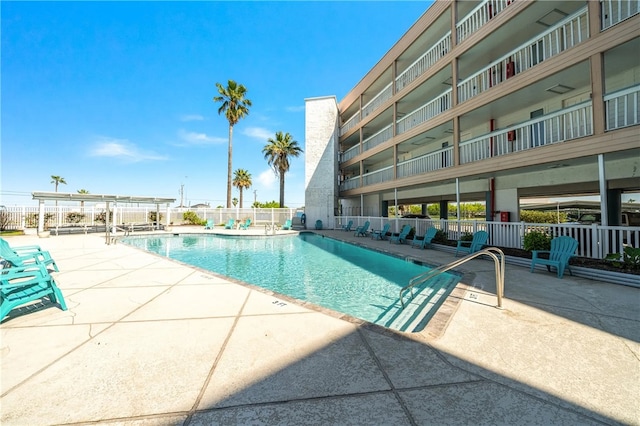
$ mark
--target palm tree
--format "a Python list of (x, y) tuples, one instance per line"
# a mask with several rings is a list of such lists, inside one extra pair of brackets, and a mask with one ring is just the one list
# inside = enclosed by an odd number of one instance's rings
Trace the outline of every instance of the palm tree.
[(265, 159), (267, 159), (268, 163), (273, 169), (275, 173), (279, 178), (280, 182), (280, 201), (279, 199), (280, 208), (284, 208), (284, 193), (285, 173), (290, 169), (289, 157), (298, 157), (303, 151), (298, 144), (289, 133), (285, 133), (278, 131), (275, 135), (275, 139), (269, 138), (268, 143), (262, 150)]
[(218, 111), (219, 114), (224, 113), (229, 123), (228, 165), (227, 194), (226, 204), (228, 209), (231, 207), (232, 175), (232, 146), (233, 128), (235, 124), (249, 113), (249, 109), (252, 105), (251, 101), (245, 97), (247, 90), (244, 85), (238, 84), (232, 80), (228, 80), (228, 84), (226, 88), (219, 83), (215, 83), (220, 96), (213, 96), (213, 102), (223, 102)]
[(243, 208), (243, 189), (247, 189), (252, 186), (251, 174), (246, 170), (242, 169), (238, 169), (234, 172), (233, 185), (239, 189), (239, 198), (240, 208)]
[[(58, 186), (60, 183), (63, 184), (67, 184), (64, 178), (59, 176), (53, 175), (51, 176), (52, 180), (52, 181), (50, 182), (55, 184), (55, 192), (58, 192)], [(57, 207), (58, 203), (56, 199), (55, 204), (56, 208)]]
[[(77, 193), (80, 194), (87, 194), (91, 193), (87, 190), (85, 189), (84, 189), (77, 190)], [(80, 203), (81, 209), (81, 213), (84, 213), (84, 201), (83, 199)]]

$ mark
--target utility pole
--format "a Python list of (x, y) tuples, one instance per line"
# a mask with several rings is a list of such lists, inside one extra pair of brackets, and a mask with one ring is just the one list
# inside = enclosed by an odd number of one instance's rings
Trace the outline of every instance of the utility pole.
[(183, 203), (184, 197), (184, 184), (181, 184), (180, 189), (180, 206), (178, 207), (182, 208), (184, 207)]
[(252, 191), (254, 192), (254, 207), (257, 201), (257, 190)]

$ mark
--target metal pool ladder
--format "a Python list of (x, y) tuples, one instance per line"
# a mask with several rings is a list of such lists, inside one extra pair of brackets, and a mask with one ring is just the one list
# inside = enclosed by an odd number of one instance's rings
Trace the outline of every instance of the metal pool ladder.
[(504, 280), (505, 260), (504, 253), (499, 248), (493, 247), (489, 247), (470, 254), (462, 258), (456, 260), (445, 265), (442, 265), (429, 271), (411, 278), (408, 285), (404, 287), (400, 290), (399, 297), (404, 310), (405, 304), (402, 294), (409, 290), (412, 299), (414, 296), (412, 288), (429, 280), (467, 262), (479, 256), (484, 255), (490, 256), (494, 260), (496, 279), (497, 308), (502, 309), (502, 299), (504, 295)]

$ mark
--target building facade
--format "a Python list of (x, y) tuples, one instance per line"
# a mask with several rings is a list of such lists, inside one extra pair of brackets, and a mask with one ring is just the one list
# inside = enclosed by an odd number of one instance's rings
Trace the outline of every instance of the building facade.
[(309, 223), (342, 215), (385, 216), (390, 205), (441, 203), (441, 213), (448, 202), (487, 202), (487, 221), (519, 221), (519, 203), (522, 198), (579, 195), (600, 195), (603, 215), (609, 225), (618, 225), (622, 193), (640, 191), (640, 0), (542, 1), (521, 0), (439, 1), (434, 2), (423, 15), (340, 102), (333, 97), (306, 99), (306, 210)]

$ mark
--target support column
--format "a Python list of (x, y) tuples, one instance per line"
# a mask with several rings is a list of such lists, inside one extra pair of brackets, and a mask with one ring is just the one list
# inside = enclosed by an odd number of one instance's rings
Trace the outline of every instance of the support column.
[(607, 200), (608, 222), (609, 226), (621, 226), (622, 206), (622, 190), (618, 189), (607, 189)]
[(448, 219), (448, 200), (442, 200), (439, 202), (440, 218), (441, 219)]
[(608, 211), (608, 203), (606, 179), (605, 170), (605, 163), (603, 154), (599, 154), (598, 157), (599, 182), (599, 186), (601, 210), (601, 225), (606, 226), (609, 224), (608, 220), (609, 216)]
[(598, 53), (590, 57), (591, 88), (592, 94), (592, 105), (593, 127), (594, 135), (604, 134), (605, 130), (605, 120), (604, 87), (603, 54)]
[(44, 202), (45, 201), (41, 199), (40, 198), (39, 203), (38, 228), (37, 229), (38, 234), (44, 231), (45, 215)]

